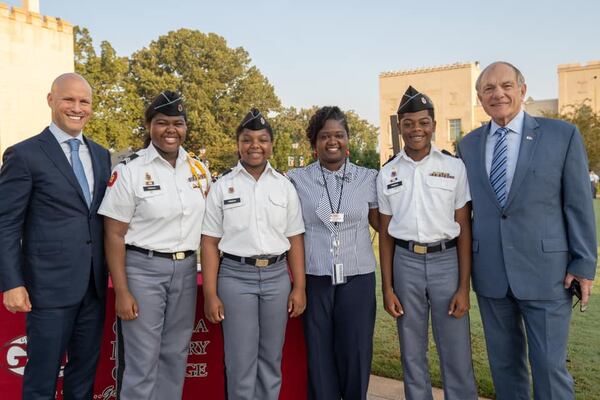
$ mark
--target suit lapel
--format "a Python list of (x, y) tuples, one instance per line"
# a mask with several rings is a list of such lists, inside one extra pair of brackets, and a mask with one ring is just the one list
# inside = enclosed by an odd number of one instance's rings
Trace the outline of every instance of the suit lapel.
[(507, 200), (505, 208), (509, 207), (512, 201), (517, 194), (518, 190), (529, 170), (535, 149), (539, 139), (541, 132), (537, 131), (539, 126), (536, 120), (525, 112), (524, 118), (523, 129), (520, 143), (519, 154), (513, 178)]
[(83, 193), (72, 168), (64, 153), (63, 149), (48, 128), (46, 128), (39, 139), (42, 142), (40, 147), (43, 151), (71, 185), (74, 187), (83, 203), (87, 209), (87, 205)]
[(483, 187), (493, 203), (500, 209), (502, 208), (499, 203), (496, 195), (491, 185), (486, 165), (486, 146), (489, 133), (491, 126), (491, 121), (485, 126), (480, 128), (479, 135), (480, 142), (479, 145), (479, 162), (480, 164), (478, 169), (476, 170), (481, 171), (480, 179), (481, 178)]

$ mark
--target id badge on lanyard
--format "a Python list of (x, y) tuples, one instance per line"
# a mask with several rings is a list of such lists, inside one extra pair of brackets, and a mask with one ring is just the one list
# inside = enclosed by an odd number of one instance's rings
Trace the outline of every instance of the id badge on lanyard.
[(331, 252), (333, 257), (332, 274), (332, 285), (346, 284), (347, 280), (344, 274), (344, 268), (343, 264), (339, 258), (340, 244), (340, 240), (338, 234), (332, 234), (331, 239)]
[[(344, 274), (344, 267), (339, 256), (340, 246), (339, 232), (336, 228), (331, 235), (331, 244), (330, 251), (332, 254), (332, 285), (346, 284), (347, 280)], [(329, 222), (334, 224), (337, 228), (339, 224), (344, 222), (344, 213), (340, 213), (344, 183), (346, 176), (346, 169), (348, 160), (347, 157), (344, 161), (344, 167), (341, 182), (339, 198), (336, 211), (334, 208), (331, 196), (328, 187), (322, 165), (319, 163), (322, 175), (323, 182), (329, 203), (331, 211), (329, 218)]]
[(330, 216), (329, 221), (333, 223), (343, 223), (344, 221), (344, 215), (345, 214), (337, 212), (339, 213), (331, 213)]

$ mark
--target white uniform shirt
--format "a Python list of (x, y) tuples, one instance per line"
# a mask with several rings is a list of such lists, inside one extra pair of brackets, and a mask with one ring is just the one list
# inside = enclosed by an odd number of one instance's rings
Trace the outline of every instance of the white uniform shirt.
[(68, 140), (75, 138), (76, 139), (80, 141), (79, 154), (80, 159), (83, 166), (92, 201), (94, 197), (94, 176), (91, 157), (89, 149), (83, 138), (83, 134), (81, 132), (75, 137), (72, 136), (62, 130), (55, 124), (51, 123), (49, 127), (50, 131), (59, 143), (68, 161), (72, 166), (71, 153), (71, 149)]
[(377, 185), (378, 191), (379, 211), (383, 214), (392, 215), (388, 230), (389, 234), (395, 238), (423, 243), (431, 243), (458, 237), (461, 228), (454, 218), (455, 210), (462, 208), (471, 199), (467, 179), (465, 166), (461, 160), (444, 154), (432, 145), (430, 154), (417, 163), (405, 154), (404, 149), (391, 161), (380, 170)]
[[(98, 213), (130, 225), (125, 237), (125, 243), (146, 249), (161, 252), (174, 252), (198, 249), (205, 210), (205, 199), (202, 191), (207, 190), (211, 178), (206, 167), (207, 178), (200, 176), (201, 187), (198, 187), (198, 181), (193, 177), (187, 153), (181, 148), (174, 168), (160, 156), (151, 143), (147, 148), (136, 152), (139, 156), (126, 163), (117, 165), (114, 170)], [(202, 173), (196, 169), (198, 176)]]
[(238, 161), (237, 166), (217, 181), (213, 186), (208, 196), (206, 214), (201, 234), (221, 238), (218, 246), (221, 251), (242, 257), (250, 257), (260, 255), (279, 255), (290, 249), (290, 244), (287, 238), (304, 232), (304, 225), (298, 196), (295, 189), (289, 180), (271, 167), (269, 162), (257, 182)]

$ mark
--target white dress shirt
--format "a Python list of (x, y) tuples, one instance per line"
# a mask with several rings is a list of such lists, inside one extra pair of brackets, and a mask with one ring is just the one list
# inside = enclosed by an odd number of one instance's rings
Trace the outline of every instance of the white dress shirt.
[(287, 178), (273, 169), (269, 162), (258, 180), (251, 176), (239, 162), (232, 171), (220, 178), (213, 186), (207, 198), (207, 205), (202, 234), (214, 237), (221, 238), (218, 247), (221, 251), (242, 257), (249, 257), (261, 255), (279, 255), (290, 249), (289, 237), (304, 233), (304, 226), (299, 199), (295, 188)]
[[(521, 110), (505, 127), (509, 129), (509, 131), (506, 136), (507, 142), (507, 150), (506, 193), (509, 193), (515, 171), (519, 153), (522, 135), (524, 119), (524, 111)], [(492, 120), (490, 125), (490, 129), (488, 133), (486, 144), (486, 169), (488, 177), (490, 173), (493, 156), (494, 147), (498, 139), (498, 135), (494, 134), (501, 126)]]
[(146, 249), (161, 252), (176, 252), (198, 249), (205, 209), (204, 191), (208, 190), (210, 175), (205, 166), (206, 176), (200, 176), (200, 188), (197, 180), (192, 174), (187, 152), (180, 147), (175, 167), (159, 155), (155, 147), (151, 143), (147, 148), (137, 151), (138, 157), (124, 164), (120, 163), (115, 168), (106, 189), (106, 193), (98, 213), (130, 225), (124, 239), (126, 243)]
[(432, 243), (457, 237), (460, 232), (460, 226), (454, 219), (455, 210), (462, 208), (471, 199), (467, 180), (466, 169), (461, 160), (444, 154), (432, 145), (430, 154), (417, 163), (405, 154), (404, 149), (391, 161), (380, 170), (377, 183), (379, 207), (380, 213), (392, 216), (387, 232), (394, 238), (423, 243)]
[(69, 163), (72, 165), (71, 156), (71, 149), (67, 141), (74, 138), (81, 142), (79, 149), (79, 156), (83, 166), (91, 197), (92, 200), (94, 196), (94, 177), (91, 157), (89, 149), (84, 140), (81, 132), (76, 136), (74, 137), (65, 132), (52, 122), (49, 127), (50, 131), (59, 143)]

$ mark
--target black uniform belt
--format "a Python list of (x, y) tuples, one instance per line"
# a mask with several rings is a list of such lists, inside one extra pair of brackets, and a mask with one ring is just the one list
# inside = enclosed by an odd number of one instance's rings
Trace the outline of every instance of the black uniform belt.
[(150, 250), (127, 244), (126, 249), (146, 254), (150, 257), (157, 257), (166, 258), (174, 260), (182, 260), (196, 253), (194, 250), (183, 251), (171, 253), (159, 252)]
[(400, 239), (395, 239), (395, 244), (401, 247), (418, 254), (424, 254), (438, 252), (444, 249), (449, 249), (455, 247), (457, 244), (457, 239), (455, 238), (450, 240), (439, 242), (432, 244), (426, 244), (413, 241), (407, 241)]
[(281, 255), (269, 257), (270, 256), (242, 257), (238, 256), (227, 253), (223, 253), (222, 256), (229, 259), (239, 262), (254, 266), (260, 268), (266, 267), (273, 264), (286, 258), (287, 253), (282, 253)]

